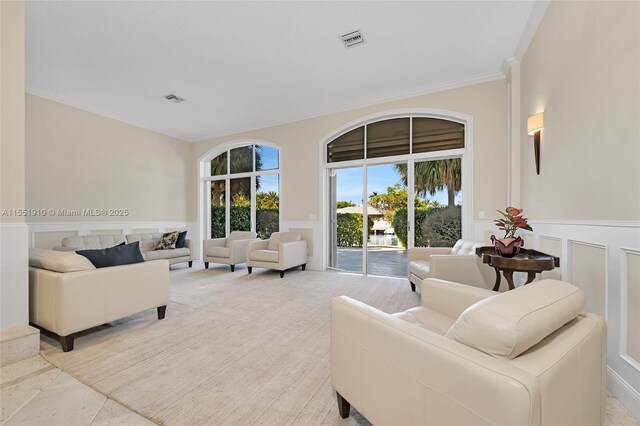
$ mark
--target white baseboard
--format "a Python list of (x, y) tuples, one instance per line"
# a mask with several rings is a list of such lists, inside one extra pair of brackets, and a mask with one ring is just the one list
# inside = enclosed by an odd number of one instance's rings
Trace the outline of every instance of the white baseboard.
[(607, 365), (607, 384), (608, 388), (616, 397), (632, 414), (637, 420), (640, 420), (640, 394), (631, 386), (618, 374)]

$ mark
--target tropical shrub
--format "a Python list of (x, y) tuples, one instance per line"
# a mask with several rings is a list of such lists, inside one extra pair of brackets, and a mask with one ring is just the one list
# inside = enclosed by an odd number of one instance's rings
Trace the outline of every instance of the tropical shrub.
[(461, 206), (447, 207), (438, 209), (427, 216), (422, 223), (422, 239), (431, 247), (452, 247), (458, 239), (460, 239), (462, 234), (461, 217)]
[[(337, 231), (338, 247), (362, 247), (363, 233), (362, 223), (363, 219), (363, 215), (358, 213), (347, 213), (343, 214), (337, 214)], [(368, 216), (368, 230), (370, 234), (373, 227), (373, 219)]]
[[(394, 210), (393, 221), (392, 221), (395, 234), (402, 246), (406, 248), (408, 243), (407, 238), (408, 238), (407, 231), (407, 218), (408, 216), (406, 207), (405, 207)], [(431, 207), (423, 208), (419, 207), (414, 210), (415, 221), (416, 225), (414, 231), (414, 247), (423, 247), (427, 245), (427, 243), (423, 236), (421, 225), (427, 216), (438, 208)]]
[(258, 238), (263, 239), (268, 239), (273, 232), (277, 232), (279, 229), (279, 208), (274, 208), (272, 209), (256, 209), (256, 231)]
[[(251, 216), (250, 207), (232, 207), (230, 209), (230, 224), (231, 230), (238, 230), (247, 231), (251, 230)], [(225, 237), (225, 207), (220, 205), (211, 205), (211, 230), (212, 238), (221, 238)]]

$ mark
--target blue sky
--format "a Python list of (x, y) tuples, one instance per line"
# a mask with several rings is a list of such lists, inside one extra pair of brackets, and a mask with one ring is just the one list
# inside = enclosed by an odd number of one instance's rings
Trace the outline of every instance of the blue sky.
[[(261, 170), (271, 170), (279, 168), (278, 148), (259, 145), (256, 146), (257, 152), (261, 154), (262, 165)], [(260, 187), (258, 192), (274, 192), (279, 193), (278, 182), (279, 174), (275, 174), (273, 175), (264, 175), (260, 176)]]
[[(350, 201), (356, 205), (360, 205), (362, 201), (362, 181), (363, 171), (361, 167), (356, 168), (344, 169), (337, 169), (337, 201)], [(382, 193), (386, 193), (388, 186), (392, 186), (397, 183), (401, 183), (400, 175), (396, 172), (393, 165), (377, 165), (368, 167), (368, 181), (367, 192), (369, 196), (373, 192)], [(433, 196), (428, 196), (429, 199), (434, 199), (443, 205), (447, 205), (447, 195), (446, 191), (439, 191)]]

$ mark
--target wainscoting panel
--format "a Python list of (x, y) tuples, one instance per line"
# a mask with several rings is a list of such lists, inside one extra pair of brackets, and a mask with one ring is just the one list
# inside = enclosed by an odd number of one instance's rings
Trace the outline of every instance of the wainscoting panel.
[(626, 339), (623, 343), (622, 352), (627, 356), (638, 366), (640, 366), (640, 251), (623, 249), (624, 262), (623, 263), (623, 270), (624, 286), (622, 296), (622, 303), (624, 308), (622, 321)]
[(321, 228), (319, 221), (282, 221), (281, 223), (281, 229), (284, 231), (300, 232), (303, 238), (307, 241), (309, 261), (306, 267), (312, 270), (322, 270), (322, 259), (320, 246), (322, 241)]
[[(541, 235), (538, 239), (538, 250), (544, 253), (562, 258), (562, 239), (558, 238), (545, 236)], [(541, 278), (544, 279), (551, 279), (562, 280), (561, 268), (557, 268), (552, 271), (547, 271), (543, 272)]]
[(78, 235), (78, 231), (42, 231), (44, 232), (31, 233), (30, 248), (51, 249), (56, 246), (60, 246), (62, 239), (68, 236), (74, 236)]
[[(542, 276), (547, 277), (560, 276), (562, 280), (583, 288), (587, 298), (586, 310), (598, 313), (607, 319), (607, 383), (609, 390), (640, 420), (640, 221), (599, 221), (577, 220), (538, 221), (529, 220), (534, 232), (522, 232), (526, 243), (525, 247), (532, 248), (560, 257), (560, 268)], [(486, 236), (498, 231), (491, 220), (474, 221), (474, 238), (478, 241), (486, 241)]]
[(585, 311), (595, 313), (606, 318), (606, 299), (607, 295), (606, 288), (607, 277), (606, 272), (606, 247), (575, 241), (569, 241), (570, 265), (570, 279), (571, 283), (582, 289), (585, 295)]

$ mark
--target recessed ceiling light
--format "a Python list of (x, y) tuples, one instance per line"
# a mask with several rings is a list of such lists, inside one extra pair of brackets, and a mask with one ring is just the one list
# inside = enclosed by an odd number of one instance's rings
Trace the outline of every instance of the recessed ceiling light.
[(365, 42), (364, 38), (360, 30), (356, 30), (341, 36), (340, 37), (344, 44), (346, 48), (349, 48), (361, 44)]
[(184, 99), (175, 95), (176, 94), (168, 94), (162, 97), (174, 103), (180, 103), (184, 101)]

